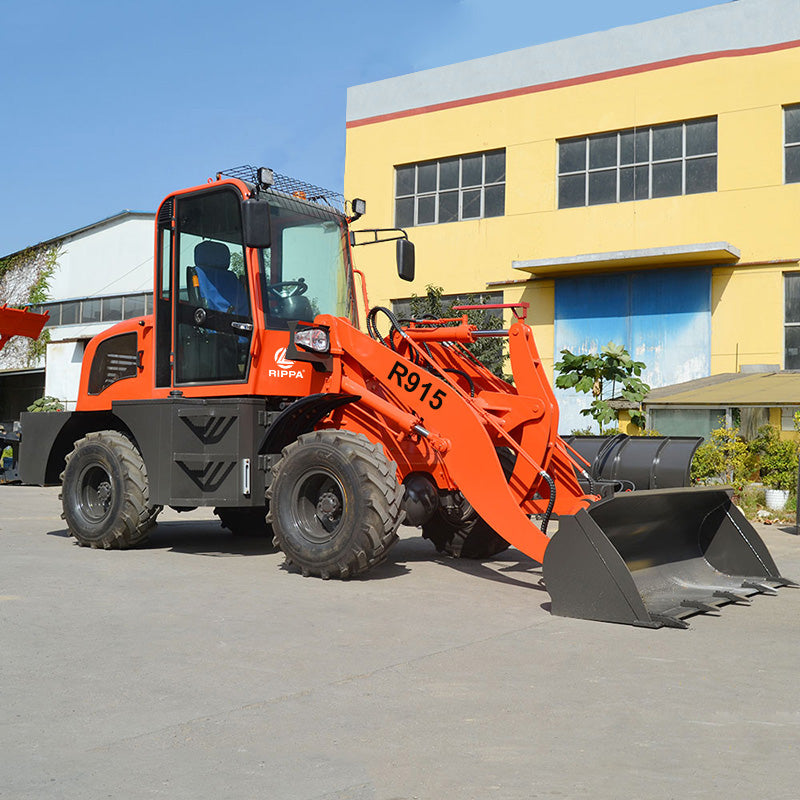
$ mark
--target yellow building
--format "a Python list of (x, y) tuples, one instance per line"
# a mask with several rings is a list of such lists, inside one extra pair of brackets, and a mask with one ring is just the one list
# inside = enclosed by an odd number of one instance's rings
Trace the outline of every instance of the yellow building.
[[(368, 199), (364, 227), (404, 226), (417, 247), (417, 280), (411, 288), (393, 274), (390, 248), (359, 248), (357, 255), (368, 276), (371, 303), (389, 305), (435, 284), (447, 294), (486, 293), (504, 303), (527, 302), (542, 359), (551, 366), (563, 347), (583, 353), (615, 340), (649, 366), (645, 377), (652, 386), (663, 386), (757, 365), (800, 370), (800, 3), (796, 0), (735, 0), (701, 10), (354, 87), (348, 91), (345, 191)], [(573, 395), (561, 397), (563, 430), (587, 424), (577, 413), (582, 401)]]

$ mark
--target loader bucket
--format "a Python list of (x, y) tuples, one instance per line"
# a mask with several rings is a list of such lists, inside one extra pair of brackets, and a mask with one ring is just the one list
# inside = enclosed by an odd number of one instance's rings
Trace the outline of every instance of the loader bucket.
[(552, 613), (557, 615), (637, 625), (648, 627), (688, 627), (685, 617), (705, 611), (714, 611), (727, 603), (749, 603), (748, 597), (759, 593), (774, 594), (777, 587), (797, 584), (781, 576), (763, 541), (731, 500), (729, 491), (720, 489), (686, 488), (627, 492), (602, 501), (574, 515), (560, 517), (558, 529), (546, 549), (543, 565), (544, 580), (552, 601)]

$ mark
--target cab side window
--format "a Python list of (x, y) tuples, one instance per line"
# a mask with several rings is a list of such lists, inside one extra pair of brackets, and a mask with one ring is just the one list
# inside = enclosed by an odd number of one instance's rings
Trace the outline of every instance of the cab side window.
[(239, 195), (231, 190), (216, 190), (176, 199), (177, 235), (175, 266), (175, 383), (243, 381), (247, 379), (252, 328), (251, 304), (246, 276)]

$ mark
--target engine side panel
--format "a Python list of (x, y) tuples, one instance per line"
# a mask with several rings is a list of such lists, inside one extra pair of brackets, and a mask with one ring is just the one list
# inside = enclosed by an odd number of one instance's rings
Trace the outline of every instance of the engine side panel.
[(113, 412), (132, 432), (143, 456), (148, 472), (151, 501), (156, 504), (178, 506), (226, 506), (239, 507), (264, 505), (266, 462), (259, 465), (258, 446), (269, 422), (265, 398), (195, 398), (173, 397), (163, 400), (119, 401), (113, 404)]

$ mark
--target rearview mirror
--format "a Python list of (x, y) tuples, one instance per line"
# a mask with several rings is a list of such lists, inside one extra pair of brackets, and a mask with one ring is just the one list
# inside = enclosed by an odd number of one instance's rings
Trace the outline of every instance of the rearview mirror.
[(405, 281), (413, 281), (415, 276), (415, 251), (414, 244), (406, 238), (397, 239), (396, 250), (398, 276)]
[(244, 236), (244, 242), (247, 247), (260, 248), (267, 248), (271, 245), (269, 210), (268, 201), (249, 199), (242, 202), (242, 216)]

